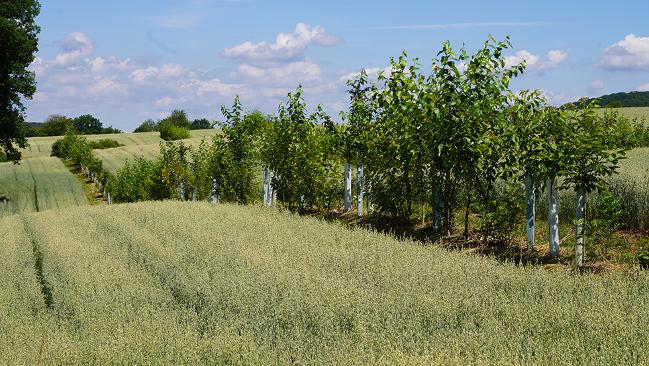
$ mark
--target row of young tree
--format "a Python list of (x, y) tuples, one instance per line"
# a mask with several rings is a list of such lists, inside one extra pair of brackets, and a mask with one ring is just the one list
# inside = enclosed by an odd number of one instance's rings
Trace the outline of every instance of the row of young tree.
[(538, 91), (511, 92), (509, 82), (524, 71), (525, 63), (507, 67), (502, 53), (511, 46), (508, 40), (498, 42), (490, 38), (477, 53), (470, 55), (463, 49), (456, 53), (447, 42), (432, 63), (432, 69), (424, 70), (417, 59), (408, 59), (406, 54), (391, 60), (391, 71), (371, 81), (364, 72), (349, 82), (350, 110), (342, 115), (343, 123), (335, 123), (319, 106), (309, 113), (300, 88), (289, 94), (275, 116), (268, 116), (256, 111), (245, 114), (237, 97), (231, 109), (221, 108), (227, 122), (221, 124), (222, 133), (195, 149), (169, 143), (161, 145), (161, 157), (155, 162), (140, 160), (127, 164), (107, 185), (116, 202), (172, 198), (217, 200), (246, 204), (259, 200), (259, 173), (264, 168), (264, 203), (274, 199), (289, 210), (315, 210), (351, 209), (351, 165), (357, 166), (357, 192), (359, 212), (363, 212), (363, 197), (370, 201), (373, 214), (410, 219), (416, 211), (431, 219), (434, 231), (439, 235), (451, 234), (463, 216), (465, 238), (470, 236), (470, 217), (478, 217), (479, 229), (485, 238), (499, 240), (511, 235), (522, 213), (521, 202), (525, 202), (529, 245), (534, 246), (535, 198), (542, 188), (547, 189), (551, 256), (559, 255), (557, 189), (574, 188), (578, 197), (576, 212), (577, 234), (576, 263), (583, 264), (583, 226), (586, 194), (604, 185), (604, 178), (614, 173), (627, 148), (639, 143), (623, 133), (637, 127), (614, 113), (598, 114), (593, 104), (559, 108), (550, 107)]

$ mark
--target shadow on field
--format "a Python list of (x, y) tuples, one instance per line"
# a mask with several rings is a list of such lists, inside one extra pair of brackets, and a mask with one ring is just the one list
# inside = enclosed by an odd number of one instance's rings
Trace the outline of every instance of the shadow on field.
[[(330, 222), (340, 223), (350, 228), (358, 227), (367, 229), (392, 236), (398, 239), (409, 239), (425, 245), (436, 245), (451, 250), (455, 250), (474, 255), (487, 256), (504, 263), (512, 263), (520, 267), (535, 266), (542, 267), (549, 270), (559, 270), (577, 273), (588, 273), (597, 274), (611, 271), (628, 269), (629, 265), (609, 260), (605, 258), (589, 261), (580, 270), (574, 266), (574, 249), (571, 245), (561, 246), (559, 258), (552, 258), (549, 254), (549, 250), (545, 241), (539, 240), (534, 248), (528, 250), (526, 239), (515, 237), (512, 241), (497, 240), (484, 236), (478, 232), (471, 232), (468, 238), (464, 238), (462, 228), (456, 228), (448, 235), (436, 235), (430, 222), (423, 223), (417, 219), (410, 220), (401, 218), (373, 217), (358, 217), (355, 212), (344, 213), (334, 212), (303, 211), (301, 215), (320, 218)], [(568, 232), (568, 236), (562, 238), (562, 242), (565, 240), (569, 241), (572, 234)]]

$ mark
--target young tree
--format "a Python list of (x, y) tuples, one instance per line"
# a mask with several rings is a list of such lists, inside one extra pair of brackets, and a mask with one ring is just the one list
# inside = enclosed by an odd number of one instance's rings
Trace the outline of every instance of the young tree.
[(0, 152), (10, 160), (17, 162), (21, 155), (18, 149), (26, 147), (23, 98), (30, 99), (36, 91), (35, 74), (27, 68), (33, 62), (38, 42), (37, 36), (40, 29), (35, 23), (35, 19), (40, 11), (40, 6), (37, 0), (2, 0), (0, 4), (0, 62)]
[(576, 231), (575, 264), (579, 267), (583, 266), (584, 254), (584, 225), (586, 218), (586, 194), (591, 192), (596, 188), (604, 185), (603, 177), (609, 176), (616, 173), (618, 160), (624, 157), (626, 148), (616, 149), (614, 143), (618, 134), (616, 123), (597, 115), (594, 103), (580, 104), (581, 109), (574, 109), (570, 107), (563, 111), (564, 117), (567, 121), (567, 130), (570, 142), (566, 146), (568, 162), (565, 171), (565, 183), (573, 185), (577, 195), (576, 220)]
[(533, 249), (535, 242), (535, 218), (536, 202), (535, 189), (542, 180), (543, 171), (539, 153), (543, 148), (544, 143), (542, 135), (545, 127), (544, 112), (547, 107), (546, 102), (539, 90), (531, 91), (524, 90), (516, 94), (510, 94), (511, 106), (508, 110), (508, 116), (513, 129), (509, 130), (506, 137), (513, 145), (520, 175), (524, 178), (525, 190), (526, 214), (526, 225), (528, 248)]

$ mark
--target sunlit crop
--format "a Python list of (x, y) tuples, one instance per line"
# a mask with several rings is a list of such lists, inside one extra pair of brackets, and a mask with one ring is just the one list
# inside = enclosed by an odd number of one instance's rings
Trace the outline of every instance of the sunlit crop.
[(0, 252), (0, 359), (29, 364), (91, 363), (96, 364), (325, 364), (646, 364), (649, 360), (649, 279), (644, 273), (577, 276), (535, 268), (520, 268), (492, 260), (404, 242), (362, 230), (350, 231), (338, 225), (261, 208), (201, 203), (151, 202), (15, 216), (0, 221), (6, 232)]
[(75, 177), (63, 164), (58, 158), (44, 157), (26, 160), (17, 165), (10, 163), (0, 163), (0, 217), (17, 213), (48, 210), (53, 209), (65, 208), (87, 204), (87, 198), (80, 183)]

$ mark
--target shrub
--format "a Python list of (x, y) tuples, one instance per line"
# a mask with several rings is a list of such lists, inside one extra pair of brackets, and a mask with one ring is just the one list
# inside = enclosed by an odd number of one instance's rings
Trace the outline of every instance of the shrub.
[(165, 187), (162, 177), (162, 171), (160, 167), (160, 161), (151, 161), (138, 157), (132, 162), (127, 162), (107, 183), (106, 188), (111, 194), (111, 198), (116, 202), (133, 202), (151, 200), (160, 200), (171, 197)]
[(103, 149), (114, 148), (119, 147), (124, 145), (120, 143), (113, 139), (99, 139), (101, 140), (93, 141), (89, 141), (89, 146), (90, 144), (91, 149)]
[(160, 137), (166, 141), (170, 141), (184, 139), (190, 138), (191, 134), (189, 129), (185, 127), (180, 127), (173, 124), (167, 121), (162, 121), (159, 127)]

